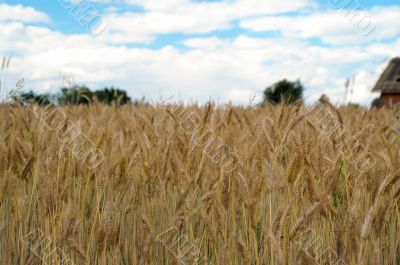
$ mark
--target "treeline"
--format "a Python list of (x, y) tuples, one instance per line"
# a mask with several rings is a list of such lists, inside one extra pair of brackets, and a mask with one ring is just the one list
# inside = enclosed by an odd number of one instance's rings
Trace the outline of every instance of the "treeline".
[[(11, 97), (14, 102), (18, 102), (23, 105), (35, 104), (42, 105), (86, 105), (96, 103), (121, 106), (127, 104), (133, 104), (146, 103), (144, 98), (139, 100), (137, 99), (132, 102), (126, 91), (115, 87), (108, 87), (98, 90), (91, 90), (87, 85), (75, 85), (71, 87), (64, 87), (55, 93), (43, 93), (35, 92), (31, 90), (27, 92), (17, 91), (13, 92)], [(259, 104), (261, 106), (267, 103), (279, 104), (280, 103), (292, 104), (303, 100), (302, 99), (304, 89), (303, 85), (299, 80), (295, 81), (291, 81), (284, 79), (272, 85), (265, 89), (263, 102)]]
[(135, 100), (133, 103), (132, 100), (128, 95), (126, 91), (121, 89), (112, 87), (108, 87), (98, 90), (92, 91), (89, 87), (85, 86), (80, 86), (76, 85), (70, 88), (62, 88), (59, 92), (54, 94), (46, 93), (39, 93), (32, 91), (21, 93), (19, 100), (23, 105), (31, 104), (46, 105), (54, 104), (67, 105), (78, 105), (95, 103), (95, 102), (112, 105), (118, 105), (118, 106), (126, 104), (143, 102), (145, 99), (139, 100)]
[[(62, 88), (59, 92), (54, 94), (44, 93), (38, 93), (31, 91), (19, 94), (19, 102), (24, 105), (32, 104), (45, 105), (55, 104), (64, 105), (78, 105), (96, 103), (121, 106), (127, 104), (146, 104), (145, 98), (133, 100), (128, 95), (126, 91), (118, 88), (110, 87), (106, 87), (102, 89), (93, 91), (85, 85), (81, 86), (76, 85), (69, 88)], [(265, 89), (263, 95), (264, 97), (259, 106), (263, 106), (268, 103), (277, 104), (283, 103), (288, 104), (303, 102), (303, 94), (305, 89), (300, 80), (292, 81), (284, 79), (273, 84)], [(372, 103), (371, 107), (375, 107), (379, 106), (379, 99), (375, 99)], [(348, 106), (355, 107), (361, 107), (357, 104), (349, 103)], [(330, 101), (324, 94), (321, 98)]]
[[(19, 100), (21, 104), (26, 105), (30, 104), (47, 105), (53, 104), (64, 105), (78, 105), (95, 103), (95, 102), (104, 104), (115, 105), (134, 104), (145, 103), (144, 99), (132, 101), (125, 90), (117, 88), (111, 87), (93, 91), (88, 87), (84, 85), (82, 86), (75, 85), (69, 88), (63, 87), (59, 92), (54, 94), (44, 93), (39, 93), (32, 91), (21, 93), (19, 95)], [(264, 99), (260, 106), (269, 103), (277, 104), (281, 103), (292, 104), (303, 100), (303, 95), (304, 87), (300, 80), (295, 81), (291, 81), (284, 79), (268, 87), (264, 92)]]

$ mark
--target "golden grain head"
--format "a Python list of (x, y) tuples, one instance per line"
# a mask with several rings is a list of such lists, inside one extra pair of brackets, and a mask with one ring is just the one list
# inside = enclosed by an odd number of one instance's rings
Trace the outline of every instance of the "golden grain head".
[[(389, 110), (359, 111), (353, 108), (337, 108), (328, 102), (323, 102), (318, 106), (330, 113), (331, 119), (313, 119), (314, 112), (304, 105), (267, 105), (256, 110), (236, 107), (221, 108), (212, 103), (202, 106), (159, 106), (141, 105), (116, 108), (95, 104), (88, 107), (63, 106), (66, 117), (54, 115), (54, 109), (40, 109), (48, 120), (41, 120), (32, 112), (41, 107), (0, 106), (0, 250), (0, 264), (157, 264), (262, 264), (335, 264), (339, 259), (349, 265), (364, 264), (398, 264), (400, 249), (399, 233), (400, 179), (400, 136), (388, 127), (395, 119), (395, 113)], [(88, 162), (93, 150), (99, 151), (104, 159), (95, 164)], [(59, 129), (53, 130), (43, 122), (50, 122)], [(341, 131), (330, 131), (333, 127)]]

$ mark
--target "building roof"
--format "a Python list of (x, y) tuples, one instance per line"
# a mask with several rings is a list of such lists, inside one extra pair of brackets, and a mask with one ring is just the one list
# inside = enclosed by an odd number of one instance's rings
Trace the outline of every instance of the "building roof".
[(396, 58), (392, 59), (387, 67), (380, 77), (375, 86), (373, 89), (374, 92), (391, 93), (400, 93), (400, 58)]

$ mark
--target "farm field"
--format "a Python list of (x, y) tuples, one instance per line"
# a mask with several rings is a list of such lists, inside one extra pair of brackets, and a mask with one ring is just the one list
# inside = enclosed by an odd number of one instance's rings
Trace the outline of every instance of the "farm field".
[(0, 264), (177, 264), (181, 265), (204, 264), (224, 265), (229, 264), (279, 265), (300, 264), (400, 264), (400, 136), (396, 129), (396, 111), (387, 109), (336, 108), (326, 101), (312, 107), (300, 105), (271, 105), (255, 108), (167, 105), (128, 105), (117, 107), (95, 104), (88, 106), (39, 107), (0, 106)]

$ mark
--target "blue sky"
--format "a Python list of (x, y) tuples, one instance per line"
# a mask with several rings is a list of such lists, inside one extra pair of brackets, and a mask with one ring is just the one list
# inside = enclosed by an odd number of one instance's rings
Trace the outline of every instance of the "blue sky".
[[(7, 0), (0, 3), (0, 56), (13, 56), (12, 63), (7, 75), (7, 86), (12, 87), (14, 82), (20, 78), (26, 79), (26, 89), (50, 92), (56, 92), (66, 79), (79, 84), (86, 84), (95, 89), (105, 86), (115, 85), (127, 90), (132, 97), (146, 97), (153, 100), (170, 97), (185, 101), (197, 101), (204, 102), (210, 99), (223, 103), (230, 101), (245, 105), (252, 97), (260, 101), (265, 87), (283, 78), (300, 79), (306, 86), (306, 96), (316, 98), (325, 93), (337, 104), (351, 101), (367, 105), (377, 95), (370, 92), (372, 86), (390, 58), (400, 55), (400, 4), (393, 0), (376, 1), (320, 0), (263, 0), (196, 1), (186, 0), (110, 0), (82, 1), (81, 6), (90, 7), (92, 12), (84, 20), (69, 7), (75, 4), (67, 0), (53, 1), (15, 1)], [(352, 80), (351, 93), (345, 94), (344, 83), (347, 78)], [(98, 28), (87, 25), (97, 16)], [(93, 34), (93, 29), (101, 29), (100, 34)]]

